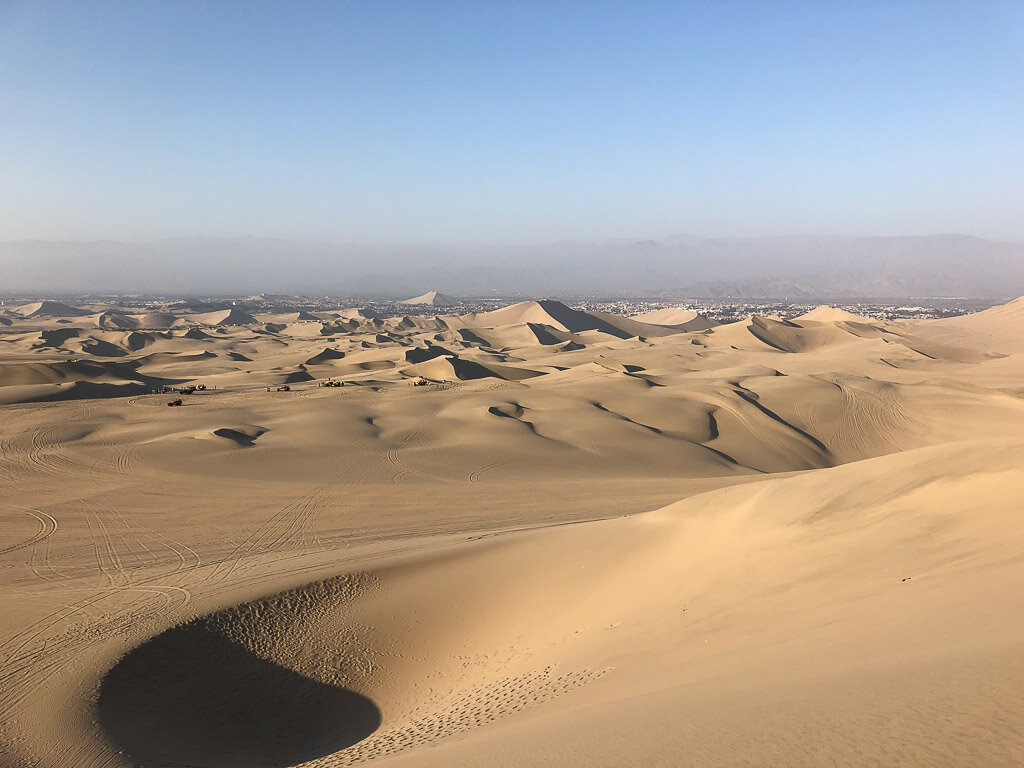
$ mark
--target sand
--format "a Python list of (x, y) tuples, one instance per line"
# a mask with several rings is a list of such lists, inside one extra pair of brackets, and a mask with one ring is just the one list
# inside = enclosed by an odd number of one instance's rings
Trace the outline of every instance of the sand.
[[(546, 300), (479, 314), (378, 318), (367, 312), (248, 316), (236, 310), (129, 312), (116, 307), (38, 304), (7, 314), (0, 343), (0, 765), (78, 768), (381, 766), (1011, 766), (1024, 764), (1024, 357), (1022, 300), (965, 318), (886, 323), (823, 307), (791, 321), (756, 317), (721, 327), (688, 329), (680, 312), (635, 319), (576, 311)], [(207, 387), (190, 394), (151, 392), (191, 384)]]

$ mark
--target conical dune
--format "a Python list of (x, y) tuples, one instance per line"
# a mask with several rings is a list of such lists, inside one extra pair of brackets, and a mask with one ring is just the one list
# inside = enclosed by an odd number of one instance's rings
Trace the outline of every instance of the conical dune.
[(412, 305), (452, 306), (460, 304), (460, 300), (436, 291), (428, 291), (428, 292), (416, 297), (400, 301), (399, 304)]
[(15, 308), (13, 312), (25, 318), (46, 317), (78, 317), (90, 314), (87, 310), (73, 307), (61, 302), (50, 300), (46, 300), (23, 305)]

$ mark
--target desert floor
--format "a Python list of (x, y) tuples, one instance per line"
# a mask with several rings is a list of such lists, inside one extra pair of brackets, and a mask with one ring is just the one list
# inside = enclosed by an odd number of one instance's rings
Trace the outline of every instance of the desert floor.
[[(528, 302), (485, 314), (377, 318), (360, 311), (264, 316), (171, 308), (146, 314), (45, 302), (0, 311), (0, 765), (43, 768), (380, 766), (1024, 766), (1024, 299), (967, 317), (886, 324), (824, 307), (790, 321), (757, 317), (720, 327), (685, 312), (633, 319), (575, 311), (555, 302)], [(188, 383), (207, 387), (190, 395), (152, 393)]]

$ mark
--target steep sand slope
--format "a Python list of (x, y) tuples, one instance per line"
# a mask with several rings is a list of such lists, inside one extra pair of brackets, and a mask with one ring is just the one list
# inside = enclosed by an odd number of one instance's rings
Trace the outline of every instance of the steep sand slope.
[[(472, 724), (499, 723), (420, 752), (410, 748), (394, 765), (796, 765), (1015, 765), (1024, 757), (1024, 727), (1016, 716), (1024, 705), (1024, 596), (1004, 588), (1024, 577), (1020, 512), (1024, 496), (1024, 444), (984, 441), (934, 449), (700, 496), (653, 514), (506, 539), (488, 552), (381, 574), (375, 595), (349, 609), (349, 616), (380, 622), (390, 608), (413, 622), (383, 631), (413, 657), (444, 659), (443, 647), (468, 660), (498, 659), (499, 673), (481, 674), (475, 663), (452, 674), (456, 700), (427, 705), (411, 716), (393, 712), (394, 687), (409, 686), (396, 700), (411, 703), (440, 665), (402, 664), (392, 681), (385, 674), (352, 685), (382, 704), (383, 728), (360, 746), (320, 764), (345, 766), (353, 756), (435, 740), (430, 724), (468, 707)], [(514, 702), (484, 692), (507, 685)], [(429, 584), (452, 590), (439, 597)]]
[(459, 299), (434, 291), (429, 291), (421, 295), (398, 302), (399, 304), (412, 305), (454, 306), (461, 303)]

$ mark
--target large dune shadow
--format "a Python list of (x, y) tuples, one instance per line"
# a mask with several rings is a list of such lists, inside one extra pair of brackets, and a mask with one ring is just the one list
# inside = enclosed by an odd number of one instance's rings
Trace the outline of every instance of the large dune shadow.
[(339, 751), (364, 739), (379, 727), (382, 716), (373, 702), (358, 693), (323, 683), (263, 659), (216, 632), (202, 619), (167, 631), (131, 652), (107, 674), (102, 684), (98, 704), (100, 723), (136, 765), (217, 768), (283, 768)]

